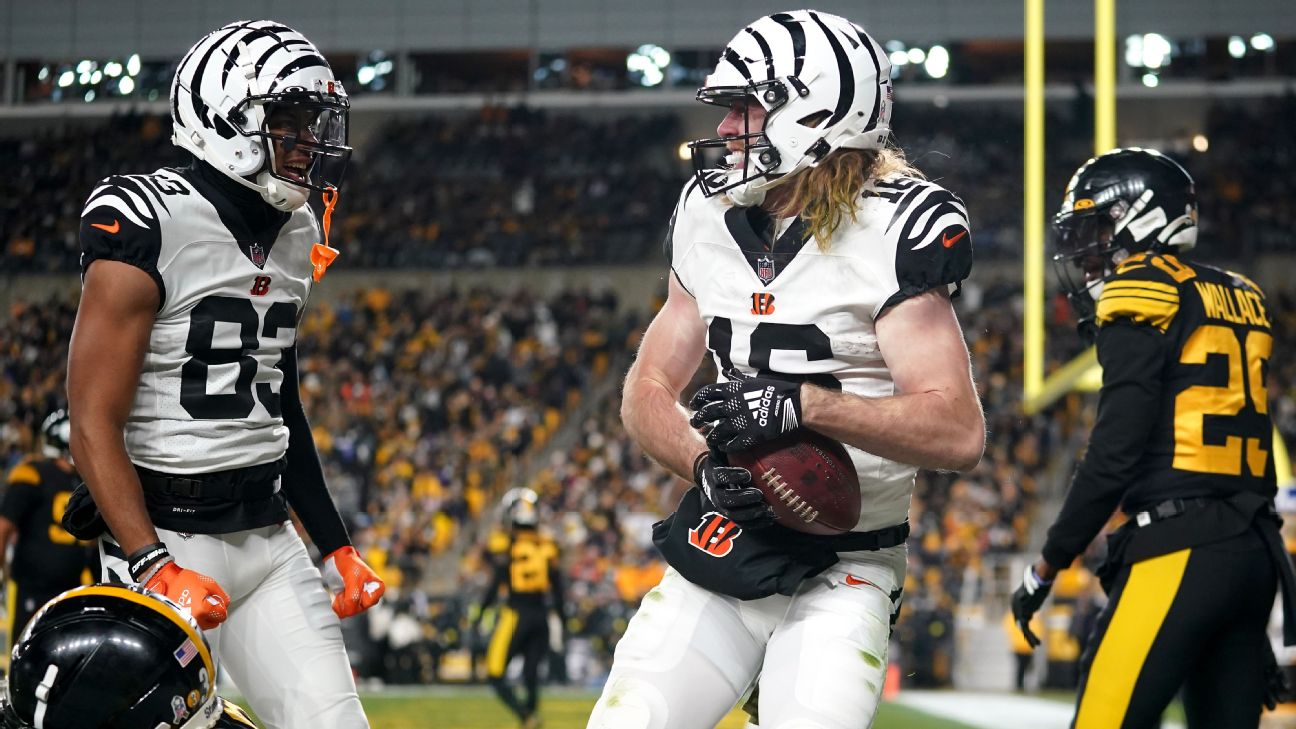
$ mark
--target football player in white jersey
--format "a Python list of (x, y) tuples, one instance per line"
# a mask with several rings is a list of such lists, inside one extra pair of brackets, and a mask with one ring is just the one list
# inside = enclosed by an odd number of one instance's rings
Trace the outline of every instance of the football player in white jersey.
[[(693, 142), (697, 173), (679, 199), (667, 240), (671, 268), (667, 301), (648, 329), (626, 382), (622, 417), (628, 431), (656, 461), (694, 483), (674, 515), (654, 527), (654, 539), (671, 565), (659, 586), (648, 594), (618, 646), (609, 680), (588, 724), (593, 729), (700, 729), (713, 727), (749, 688), (758, 688), (759, 727), (774, 729), (852, 729), (871, 725), (885, 679), (889, 634), (904, 577), (908, 506), (917, 468), (965, 470), (979, 463), (986, 433), (965, 343), (949, 298), (972, 264), (966, 209), (957, 196), (921, 178), (887, 142), (892, 101), (888, 55), (857, 24), (826, 13), (802, 10), (763, 17), (736, 34), (697, 97), (727, 110), (716, 139)], [(836, 537), (811, 537), (777, 524), (747, 470), (728, 466), (724, 457), (804, 427), (844, 442), (858, 472), (864, 508), (855, 530)], [(681, 394), (708, 349), (724, 376), (681, 407)], [(729, 535), (721, 550), (692, 536), (704, 523)], [(721, 167), (707, 170), (704, 156), (714, 148), (727, 154)], [(770, 401), (766, 412), (751, 412), (751, 399)]]
[[(385, 585), (358, 555), (327, 489), (298, 391), (296, 327), (313, 285), (337, 252), (327, 246), (329, 219), (347, 158), (347, 95), (318, 50), (304, 36), (274, 21), (233, 22), (200, 40), (179, 63), (170, 96), (175, 143), (193, 155), (187, 167), (108, 177), (92, 191), (81, 216), (83, 290), (70, 347), (68, 380), (73, 452), (88, 488), (73, 497), (63, 523), (82, 539), (99, 535), (105, 580), (137, 584), (168, 597), (193, 614), (225, 669), (262, 720), (275, 729), (350, 729), (367, 726), (344, 648), (339, 619), (359, 613), (379, 600)], [(291, 506), (325, 559), (327, 586), (288, 519)], [(325, 196), (324, 235), (306, 201), (312, 190)]]

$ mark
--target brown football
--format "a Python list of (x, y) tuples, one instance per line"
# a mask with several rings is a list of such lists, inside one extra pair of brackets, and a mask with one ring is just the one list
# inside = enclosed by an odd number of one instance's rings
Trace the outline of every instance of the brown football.
[(730, 465), (747, 468), (752, 473), (752, 482), (764, 492), (766, 500), (774, 507), (779, 524), (798, 531), (819, 535), (833, 535), (854, 529), (860, 516), (861, 498), (857, 473), (842, 443), (814, 431), (801, 430), (757, 446), (749, 451), (728, 454)]

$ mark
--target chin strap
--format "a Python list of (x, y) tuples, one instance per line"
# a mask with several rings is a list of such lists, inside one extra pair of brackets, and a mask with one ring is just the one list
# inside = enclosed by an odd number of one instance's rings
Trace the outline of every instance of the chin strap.
[(322, 199), (325, 206), (322, 216), (322, 222), (323, 242), (314, 244), (310, 255), (310, 259), (313, 266), (313, 279), (316, 283), (321, 280), (330, 264), (338, 257), (340, 251), (329, 246), (329, 238), (331, 226), (331, 218), (338, 199), (338, 189), (331, 186), (322, 192)]

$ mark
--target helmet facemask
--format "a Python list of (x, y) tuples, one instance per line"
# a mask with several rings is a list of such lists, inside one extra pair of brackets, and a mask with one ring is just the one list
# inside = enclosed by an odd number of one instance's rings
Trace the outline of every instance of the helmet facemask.
[[(727, 192), (740, 205), (760, 204), (764, 196), (764, 192), (784, 175), (776, 171), (782, 163), (781, 155), (763, 130), (753, 130), (751, 108), (758, 103), (765, 111), (765, 121), (787, 103), (787, 91), (782, 81), (776, 79), (771, 81), (754, 82), (744, 86), (704, 87), (697, 92), (697, 100), (731, 110), (736, 105), (742, 105), (742, 132), (734, 135), (697, 140), (689, 144), (695, 176), (704, 194), (708, 197)], [(717, 165), (714, 150), (723, 150), (724, 156)], [(729, 147), (734, 142), (742, 144), (738, 151)]]
[(253, 115), (261, 120), (257, 131), (247, 133), (261, 139), (267, 162), (265, 168), (257, 177), (266, 176), (292, 187), (322, 192), (340, 187), (352, 150), (347, 144), (349, 104), (345, 97), (316, 91), (291, 90), (285, 93), (253, 97), (244, 100), (231, 116), (246, 118), (252, 106), (261, 106), (259, 112)]
[(1057, 251), (1052, 259), (1060, 287), (1067, 297), (1076, 316), (1082, 334), (1091, 329), (1095, 321), (1097, 300), (1101, 294), (1104, 282), (1114, 273), (1117, 265), (1131, 254), (1115, 242), (1112, 208), (1088, 212), (1059, 214), (1054, 224)]

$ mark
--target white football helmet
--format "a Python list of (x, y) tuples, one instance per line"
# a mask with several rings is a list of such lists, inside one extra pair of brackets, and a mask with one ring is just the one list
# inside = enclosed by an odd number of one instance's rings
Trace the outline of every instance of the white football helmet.
[[(237, 21), (209, 34), (190, 49), (177, 68), (170, 97), (174, 132), (172, 141), (242, 185), (258, 192), (266, 202), (281, 210), (294, 210), (306, 202), (310, 190), (323, 191), (340, 184), (352, 149), (347, 145), (348, 96), (323, 56), (306, 37), (275, 21)], [(276, 170), (273, 139), (281, 142), (285, 150), (303, 149), (308, 160), (299, 175), (285, 176)], [(296, 132), (271, 131), (266, 125), (273, 112), (287, 108), (298, 119)]]
[[(761, 105), (767, 113), (764, 131), (752, 131), (746, 122), (743, 134), (695, 141), (690, 144), (698, 183), (707, 197), (724, 192), (739, 206), (760, 204), (767, 190), (798, 171), (816, 165), (832, 151), (841, 148), (877, 149), (883, 147), (888, 137), (893, 99), (888, 54), (859, 26), (837, 15), (808, 10), (799, 10), (764, 16), (739, 32), (724, 50), (717, 66), (696, 94), (700, 102), (726, 107), (743, 100)], [(743, 141), (743, 152), (729, 153), (720, 168), (708, 167), (708, 150), (724, 149), (733, 141)]]

